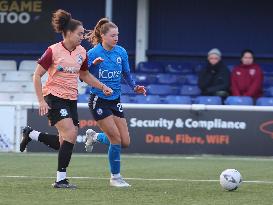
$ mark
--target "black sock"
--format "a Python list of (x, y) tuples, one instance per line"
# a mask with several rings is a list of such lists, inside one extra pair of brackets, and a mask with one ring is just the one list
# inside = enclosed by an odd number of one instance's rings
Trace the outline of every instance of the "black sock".
[(67, 141), (63, 141), (63, 144), (60, 146), (58, 158), (58, 171), (61, 172), (66, 172), (66, 168), (68, 167), (71, 157), (74, 145), (74, 144), (71, 143)]
[(48, 146), (56, 150), (59, 150), (60, 147), (59, 138), (57, 135), (47, 134), (49, 133), (42, 133), (42, 131), (39, 135), (38, 140)]

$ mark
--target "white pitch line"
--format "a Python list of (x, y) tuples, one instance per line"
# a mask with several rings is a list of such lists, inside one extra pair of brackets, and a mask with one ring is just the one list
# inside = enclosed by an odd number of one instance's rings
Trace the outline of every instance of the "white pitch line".
[[(188, 156), (184, 155), (181, 156), (177, 155), (149, 155), (143, 154), (145, 155), (137, 154), (123, 154), (122, 157), (124, 159), (132, 159), (130, 158), (137, 159), (157, 159), (162, 160), (160, 159), (165, 159), (169, 160), (170, 159), (179, 160), (183, 159), (188, 160), (212, 160), (243, 161), (266, 161), (271, 162), (273, 161), (273, 157), (253, 157), (231, 156), (211, 155), (198, 155), (194, 156), (192, 155)], [(38, 157), (55, 157), (58, 155), (55, 153), (5, 153), (0, 153), (0, 156), (5, 156), (3, 155), (10, 156), (14, 156), (27, 157), (31, 156)], [(80, 154), (76, 153), (71, 157), (76, 158), (86, 157), (89, 158), (106, 158), (109, 157), (105, 154), (92, 154), (94, 153), (88, 154)]]
[[(127, 180), (138, 181), (169, 181), (188, 182), (218, 182), (220, 181), (215, 179), (211, 180), (193, 179), (186, 179), (168, 178), (132, 178), (128, 177), (130, 178), (123, 178)], [(8, 176), (0, 176), (0, 178), (15, 178), (32, 179), (53, 179), (56, 177), (51, 177), (33, 176), (21, 176), (12, 175)], [(81, 179), (98, 180), (109, 180), (109, 178), (103, 177), (83, 177), (76, 176), (72, 177), (68, 177), (68, 178), (73, 179)], [(243, 181), (243, 183), (247, 183), (264, 184), (273, 184), (273, 181), (252, 180), (251, 180), (247, 180), (249, 181)]]

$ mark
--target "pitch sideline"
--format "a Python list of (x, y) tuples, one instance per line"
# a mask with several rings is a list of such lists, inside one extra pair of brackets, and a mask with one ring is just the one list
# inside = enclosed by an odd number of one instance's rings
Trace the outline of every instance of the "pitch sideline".
[[(218, 182), (220, 181), (215, 179), (211, 180), (193, 179), (188, 179), (170, 178), (132, 178), (128, 177), (130, 178), (123, 178), (127, 180), (138, 181), (168, 181), (187, 182)], [(31, 179), (53, 179), (57, 177), (46, 177), (32, 176), (28, 176), (20, 175), (22, 176), (17, 175), (13, 175), (7, 176), (2, 175), (0, 178), (12, 178)], [(67, 177), (70, 179), (79, 179), (98, 180), (109, 180), (109, 178), (99, 177), (82, 177), (78, 176), (73, 177), (73, 176), (71, 177)], [(251, 180), (243, 181), (243, 183), (266, 184), (273, 184), (273, 181), (252, 180)]]

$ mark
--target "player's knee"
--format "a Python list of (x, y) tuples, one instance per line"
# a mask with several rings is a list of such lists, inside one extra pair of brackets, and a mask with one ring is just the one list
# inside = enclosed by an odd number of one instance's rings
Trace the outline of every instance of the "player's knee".
[(130, 139), (128, 136), (128, 139), (124, 140), (123, 139), (121, 145), (122, 147), (123, 148), (128, 148), (130, 145)]
[(120, 146), (121, 142), (121, 139), (115, 138), (117, 139), (111, 139), (110, 142), (112, 144), (119, 144)]
[(128, 148), (130, 144), (130, 142), (122, 142), (121, 146), (122, 144), (122, 148)]
[(75, 144), (77, 136), (78, 130), (74, 127), (73, 127), (66, 129), (66, 130), (64, 134), (63, 139), (71, 143)]
[(121, 144), (121, 138), (119, 134), (117, 133), (111, 133), (107, 134), (108, 137), (110, 142), (112, 143), (110, 144)]

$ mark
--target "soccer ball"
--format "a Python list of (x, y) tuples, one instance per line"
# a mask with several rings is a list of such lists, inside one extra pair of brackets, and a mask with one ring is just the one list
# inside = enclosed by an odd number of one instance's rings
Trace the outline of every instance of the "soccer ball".
[(221, 185), (223, 189), (230, 191), (234, 191), (235, 190), (241, 185), (242, 181), (242, 177), (240, 173), (235, 169), (227, 169), (223, 171), (220, 176), (220, 185)]

